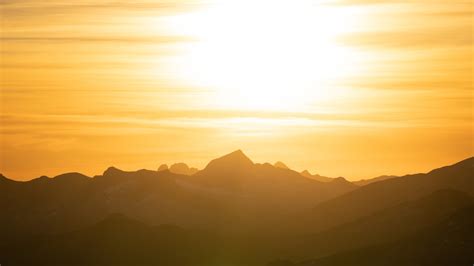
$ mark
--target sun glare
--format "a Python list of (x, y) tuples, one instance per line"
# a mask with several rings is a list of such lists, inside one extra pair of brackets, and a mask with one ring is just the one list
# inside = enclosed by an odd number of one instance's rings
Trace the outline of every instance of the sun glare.
[(195, 12), (172, 17), (170, 21), (170, 28), (177, 34), (189, 36), (196, 41), (186, 45), (177, 62), (176, 68), (180, 79), (190, 83), (186, 85), (212, 90), (214, 96), (212, 105), (219, 107), (252, 110), (302, 110), (307, 105), (326, 100), (337, 94), (338, 89), (333, 82), (355, 69), (351, 61), (353, 55), (349, 49), (336, 43), (335, 38), (347, 31), (356, 18), (349, 12), (314, 1), (219, 1)]

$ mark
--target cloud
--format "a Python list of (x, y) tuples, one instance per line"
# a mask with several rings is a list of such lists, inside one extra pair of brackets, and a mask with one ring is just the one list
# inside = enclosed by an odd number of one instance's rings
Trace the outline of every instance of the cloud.
[(346, 45), (369, 47), (381, 49), (396, 49), (413, 48), (420, 49), (420, 48), (471, 46), (473, 43), (472, 27), (466, 26), (460, 27), (453, 27), (425, 29), (416, 29), (401, 31), (381, 31), (367, 32), (348, 34), (339, 38), (340, 42)]

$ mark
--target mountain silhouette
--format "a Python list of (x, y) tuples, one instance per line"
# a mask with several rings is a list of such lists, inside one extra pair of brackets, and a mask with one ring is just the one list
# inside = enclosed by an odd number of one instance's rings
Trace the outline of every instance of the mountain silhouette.
[(169, 168), (167, 164), (161, 164), (158, 169), (157, 171), (162, 171), (169, 170)]
[(334, 180), (334, 178), (327, 177), (316, 174), (312, 174), (307, 170), (305, 170), (301, 172), (301, 175), (305, 177), (309, 178), (322, 182), (329, 182)]
[[(199, 262), (204, 263), (211, 260), (213, 255), (209, 250), (213, 245), (203, 233), (195, 232), (189, 232), (181, 228), (170, 225), (150, 226), (120, 214), (110, 214), (99, 222), (79, 230), (62, 234), (24, 239), (19, 238), (5, 246), (1, 245), (0, 255), (2, 262), (8, 265), (92, 265), (171, 265), (190, 265)], [(24, 248), (28, 248), (28, 256), (25, 256)]]
[(286, 250), (294, 249), (294, 253), (302, 257), (321, 257), (350, 250), (385, 244), (397, 241), (415, 234), (428, 227), (443, 221), (458, 211), (474, 204), (474, 197), (460, 191), (448, 189), (442, 189), (421, 198), (411, 201), (404, 202), (395, 206), (372, 213), (369, 215), (330, 229), (317, 234), (309, 234), (294, 242), (289, 243), (291, 247)]
[(384, 175), (369, 179), (363, 179), (356, 181), (352, 182), (355, 184), (359, 186), (361, 186), (368, 185), (368, 184), (393, 178), (397, 177), (398, 176), (387, 175)]
[(211, 161), (205, 168), (194, 175), (196, 177), (193, 181), (201, 185), (224, 189), (232, 192), (239, 191), (253, 191), (258, 190), (262, 193), (271, 192), (269, 193), (288, 191), (295, 192), (301, 190), (312, 190), (314, 194), (311, 196), (314, 198), (312, 203), (328, 198), (336, 194), (341, 194), (355, 188), (356, 187), (349, 183), (328, 185), (302, 176), (298, 173), (292, 170), (283, 168), (279, 168), (267, 163), (263, 164), (255, 164), (240, 150), (238, 150), (219, 158)]
[(207, 173), (211, 174), (216, 172), (220, 174), (232, 174), (236, 171), (245, 171), (251, 168), (254, 164), (240, 149), (235, 151), (228, 154), (213, 160), (209, 162), (207, 166), (200, 172), (200, 176)]
[(383, 245), (378, 245), (365, 248), (351, 250), (327, 257), (315, 260), (311, 260), (293, 265), (306, 266), (316, 266), (359, 265), (434, 265), (460, 265), (470, 265), (474, 259), (472, 251), (474, 248), (474, 236), (472, 230), (474, 223), (474, 204), (457, 211), (449, 217), (431, 226), (429, 226), (409, 237), (390, 243)]
[(363, 217), (373, 212), (394, 206), (402, 202), (416, 199), (434, 192), (441, 189), (452, 189), (464, 192), (470, 195), (474, 195), (474, 184), (473, 180), (474, 156), (453, 165), (444, 167), (430, 171), (430, 173), (410, 175), (389, 179), (373, 183), (359, 188), (348, 193), (319, 204), (311, 211), (312, 214), (306, 216), (305, 225), (300, 224), (298, 227), (304, 227), (311, 231), (319, 231)]
[[(269, 164), (255, 164), (240, 150), (211, 161), (204, 169), (191, 176), (176, 174), (168, 170), (162, 171), (143, 170), (133, 171), (125, 171), (110, 166), (103, 174), (92, 178), (76, 173), (62, 175), (52, 178), (43, 177), (26, 182), (16, 182), (0, 196), (5, 205), (4, 212), (7, 217), (2, 223), (10, 225), (20, 231), (34, 230), (35, 226), (41, 226), (45, 232), (60, 232), (74, 229), (96, 222), (108, 213), (117, 212), (150, 224), (168, 223), (186, 227), (190, 226), (207, 228), (218, 227), (225, 231), (259, 230), (273, 220), (284, 219), (288, 214), (312, 207), (316, 203), (344, 193), (357, 187), (349, 182), (337, 182), (323, 183), (304, 177), (292, 170), (277, 168)], [(232, 226), (224, 226), (232, 221)]]
[(194, 175), (200, 184), (207, 186), (231, 189), (239, 189), (242, 176), (250, 176), (254, 163), (240, 150), (238, 150), (211, 161), (208, 164), (203, 170), (199, 171)]
[(183, 163), (175, 163), (169, 167), (169, 171), (176, 174), (187, 175), (191, 175), (195, 174), (198, 170), (197, 168), (190, 168), (187, 164)]
[(356, 185), (341, 177), (319, 181), (309, 173), (301, 173), (266, 163), (255, 163), (239, 150), (213, 160), (203, 169), (193, 174), (189, 174), (190, 167), (179, 164), (177, 168), (186, 170), (180, 174), (163, 167), (158, 171), (152, 170), (124, 171), (111, 166), (101, 175), (90, 177), (77, 173), (68, 173), (52, 177), (43, 176), (26, 182), (13, 181), (0, 174), (0, 207), (2, 211), (0, 222), (0, 263), (7, 265), (29, 264), (42, 265), (108, 265), (127, 264), (160, 265), (249, 265), (353, 265), (359, 262), (363, 265), (381, 265), (383, 261), (397, 265), (453, 265), (467, 261), (469, 252), (473, 247), (468, 235), (473, 226), (464, 220), (471, 221), (466, 211), (473, 203), (474, 191), (473, 182), (474, 158), (469, 158), (458, 163), (421, 174), (378, 179), (366, 185)]
[(278, 161), (274, 163), (274, 166), (278, 168), (285, 169), (290, 169), (287, 165), (280, 161)]

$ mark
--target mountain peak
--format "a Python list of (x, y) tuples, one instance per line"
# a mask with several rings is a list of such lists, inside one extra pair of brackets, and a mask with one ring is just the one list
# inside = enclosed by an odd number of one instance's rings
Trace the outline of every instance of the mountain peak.
[(65, 182), (84, 182), (89, 180), (91, 178), (80, 173), (74, 172), (70, 172), (72, 173), (67, 173), (56, 176), (51, 179), (51, 180)]
[(248, 159), (248, 158), (241, 149), (237, 149), (239, 150), (236, 150), (226, 155), (222, 156), (223, 157), (229, 156), (234, 157), (235, 155), (235, 157), (239, 156), (240, 157), (244, 157)]
[(114, 175), (119, 173), (123, 173), (123, 171), (115, 167), (111, 166), (112, 167), (106, 168), (108, 169), (104, 171), (103, 176), (107, 176)]
[(167, 164), (161, 164), (158, 169), (157, 171), (159, 172), (162, 171), (168, 170), (169, 168)]
[(206, 169), (216, 168), (225, 169), (238, 169), (247, 168), (253, 166), (254, 164), (243, 152), (241, 149), (235, 151), (216, 159), (212, 160), (206, 167)]
[(312, 177), (312, 174), (307, 170), (305, 170), (300, 173), (300, 174), (305, 177), (310, 178)]
[(336, 177), (338, 178), (334, 178), (330, 181), (332, 182), (337, 183), (351, 183), (348, 181), (343, 177)]
[(277, 168), (285, 169), (289, 169), (289, 167), (287, 165), (280, 161), (278, 161), (273, 165)]
[(223, 159), (243, 162), (254, 164), (242, 150), (239, 149), (235, 151), (221, 157), (216, 160), (218, 160)]

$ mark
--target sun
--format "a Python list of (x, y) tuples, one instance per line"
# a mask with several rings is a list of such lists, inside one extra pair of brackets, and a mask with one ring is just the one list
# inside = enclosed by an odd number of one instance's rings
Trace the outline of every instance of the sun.
[(173, 32), (191, 37), (194, 41), (185, 46), (175, 65), (179, 78), (186, 81), (187, 85), (212, 90), (212, 105), (224, 108), (252, 110), (299, 110), (316, 102), (326, 100), (337, 94), (338, 89), (333, 83), (354, 69), (350, 62), (352, 53), (334, 40), (345, 32), (353, 19), (348, 12), (341, 12), (336, 8), (313, 1), (218, 1), (194, 12), (173, 17), (170, 23)]

